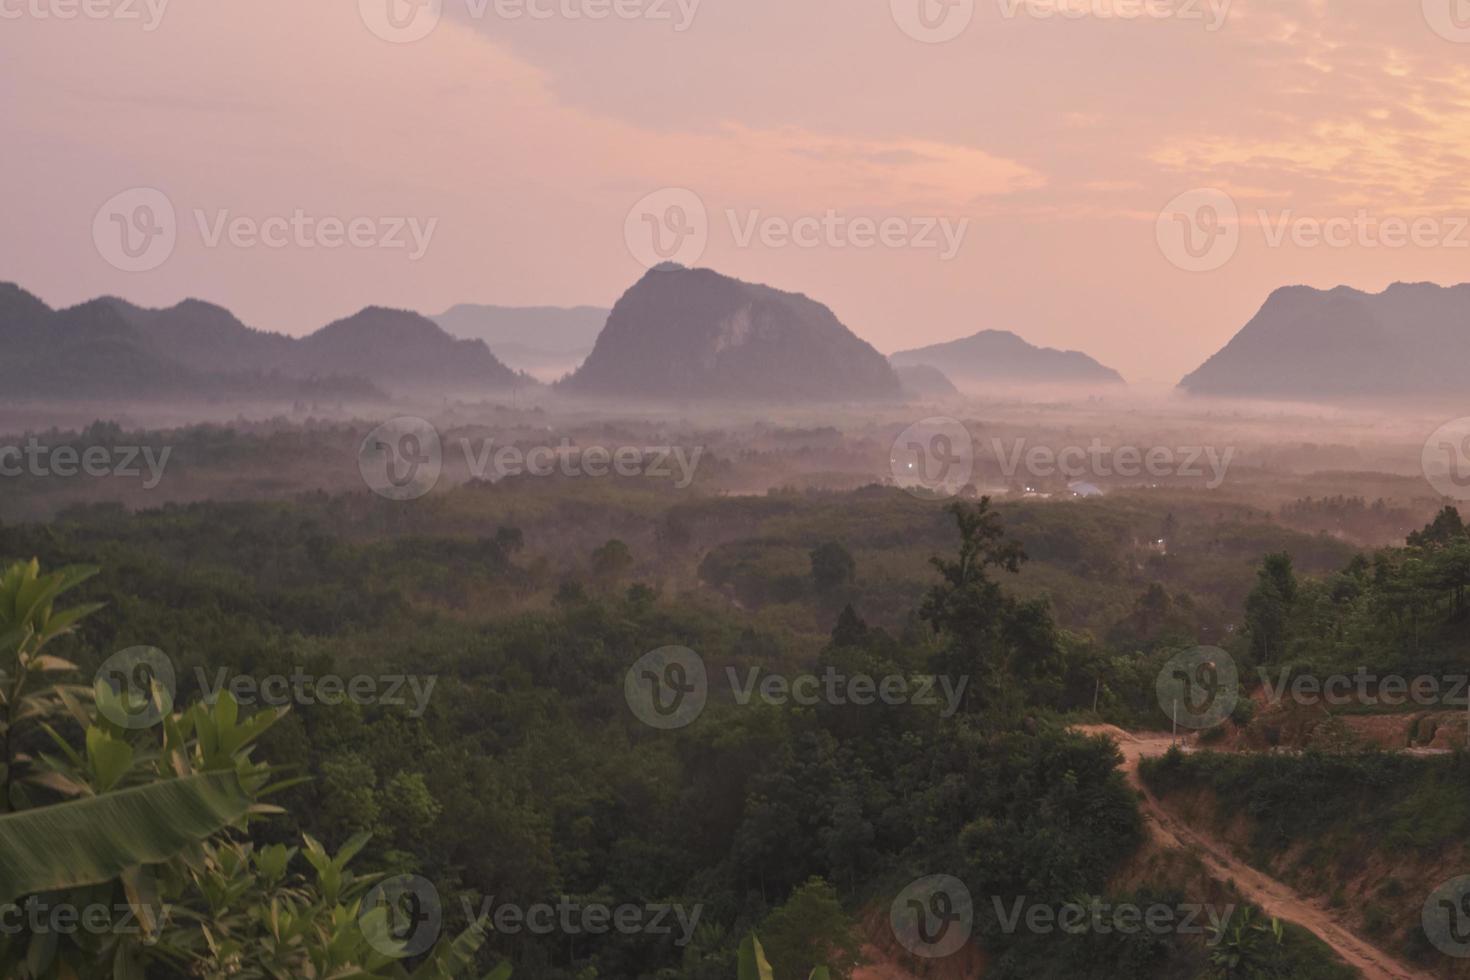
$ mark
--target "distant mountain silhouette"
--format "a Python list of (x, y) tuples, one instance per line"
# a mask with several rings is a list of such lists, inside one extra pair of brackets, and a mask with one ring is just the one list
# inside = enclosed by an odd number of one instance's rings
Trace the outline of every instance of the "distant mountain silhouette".
[(42, 341), (53, 313), (50, 307), (38, 298), (13, 283), (0, 283), (0, 343), (28, 347)]
[(462, 388), (506, 389), (530, 382), (497, 359), (482, 341), (454, 339), (430, 319), (412, 312), (373, 307), (333, 323), (297, 342), (305, 368), (320, 373), (330, 370), (360, 376), (387, 388), (453, 385)]
[(1395, 284), (1375, 295), (1342, 285), (1326, 291), (1303, 286), (1284, 287), (1273, 292), (1260, 310), (1227, 345), (1180, 382), (1180, 387), (1193, 394), (1304, 400), (1368, 397), (1462, 394), (1466, 391), (1465, 365), (1470, 352), (1470, 285), (1443, 287), (1431, 283)]
[(32, 397), (82, 398), (221, 397), (382, 397), (385, 390), (432, 387), (468, 391), (501, 389), (528, 382), (496, 359), (482, 342), (456, 340), (428, 319), (410, 312), (370, 308), (301, 339), (252, 329), (221, 307), (191, 299), (166, 309), (146, 309), (115, 298), (100, 298), (57, 312), (16, 285), (0, 283), (0, 381), (6, 392)]
[(944, 397), (958, 395), (958, 390), (945, 374), (937, 368), (924, 364), (895, 368), (907, 394), (919, 397)]
[(498, 358), (513, 368), (537, 375), (554, 376), (567, 373), (582, 363), (592, 350), (609, 314), (608, 309), (585, 306), (567, 308), (553, 307), (511, 307), (463, 304), (431, 318), (454, 337), (484, 341)]
[(998, 384), (1104, 384), (1123, 383), (1123, 378), (1118, 373), (1080, 352), (1037, 347), (1008, 331), (986, 330), (969, 337), (893, 354), (890, 359), (898, 367), (926, 365), (942, 369), (953, 381)]
[(663, 266), (649, 272), (625, 293), (612, 310), (591, 354), (581, 368), (558, 387), (573, 394), (629, 398), (723, 399), (777, 401), (836, 401), (898, 398), (903, 394), (898, 376), (880, 353), (849, 331), (828, 308), (804, 296), (736, 280), (710, 270)]

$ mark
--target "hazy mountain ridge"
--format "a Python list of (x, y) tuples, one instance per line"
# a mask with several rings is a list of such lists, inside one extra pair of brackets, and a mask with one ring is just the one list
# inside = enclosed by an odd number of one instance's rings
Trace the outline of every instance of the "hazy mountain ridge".
[(666, 266), (648, 272), (619, 299), (586, 362), (558, 388), (579, 395), (631, 398), (712, 398), (777, 400), (790, 402), (868, 400), (902, 397), (902, 387), (896, 372), (881, 354), (842, 324), (829, 308), (803, 295), (741, 281), (710, 270)]
[(937, 368), (926, 364), (896, 367), (896, 372), (899, 376), (906, 393), (918, 397), (950, 397), (959, 395), (959, 391), (944, 373)]
[(965, 338), (894, 353), (889, 360), (899, 367), (927, 366), (938, 368), (954, 380), (993, 383), (1098, 384), (1124, 383), (1121, 375), (1082, 352), (1039, 347), (1008, 331), (986, 330)]
[(147, 309), (109, 296), (57, 311), (14, 284), (0, 284), (0, 378), (8, 391), (30, 396), (104, 397), (318, 396), (376, 398), (396, 388), (449, 385), (466, 388), (500, 389), (534, 383), (504, 366), (481, 341), (456, 340), (427, 318), (411, 312), (371, 307), (300, 339), (250, 328), (223, 307), (191, 299), (164, 309)]
[(1181, 381), (1179, 386), (1192, 394), (1312, 400), (1317, 399), (1458, 394), (1465, 389), (1463, 365), (1470, 350), (1470, 283), (1447, 287), (1430, 283), (1396, 283), (1375, 294), (1343, 285), (1326, 291), (1299, 285), (1276, 289), (1250, 321), (1224, 347)]
[(459, 304), (431, 319), (452, 335), (459, 338), (484, 341), (498, 358), (512, 368), (549, 380), (568, 374), (581, 364), (591, 352), (610, 312), (604, 308), (589, 306), (563, 307), (516, 307), (476, 304)]
[(611, 310), (593, 306), (556, 307), (552, 306), (519, 307), (483, 304), (459, 304), (431, 319), (455, 337), (483, 340), (494, 350), (498, 344), (514, 344), (562, 353), (581, 349), (590, 351)]

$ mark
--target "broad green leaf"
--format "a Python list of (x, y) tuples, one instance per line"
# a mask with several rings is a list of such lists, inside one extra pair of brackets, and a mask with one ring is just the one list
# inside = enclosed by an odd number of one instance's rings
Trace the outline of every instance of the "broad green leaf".
[(451, 980), (465, 974), (473, 967), (476, 954), (487, 938), (486, 919), (474, 921), (450, 943), (440, 943), (431, 959), (412, 974), (412, 980)]
[(134, 752), (130, 744), (124, 741), (111, 738), (101, 728), (88, 728), (86, 739), (89, 761), (98, 792), (105, 793), (118, 783), (132, 765)]
[(772, 980), (773, 976), (772, 968), (766, 958), (762, 947), (755, 935), (751, 934), (742, 941), (738, 953), (738, 980)]
[(251, 802), (233, 771), (203, 774), (136, 787), (96, 797), (0, 816), (0, 905), (26, 895), (100, 883), (115, 879), (130, 866), (164, 862), (188, 846), (241, 819)]

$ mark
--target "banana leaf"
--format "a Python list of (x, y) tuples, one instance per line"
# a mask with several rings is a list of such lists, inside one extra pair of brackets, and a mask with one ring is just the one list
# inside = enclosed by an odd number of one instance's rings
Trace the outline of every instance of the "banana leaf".
[(251, 804), (234, 771), (219, 771), (153, 783), (85, 799), (0, 816), (0, 906), (27, 895), (103, 883), (115, 879), (127, 868), (166, 861), (194, 842), (205, 839), (244, 816)]

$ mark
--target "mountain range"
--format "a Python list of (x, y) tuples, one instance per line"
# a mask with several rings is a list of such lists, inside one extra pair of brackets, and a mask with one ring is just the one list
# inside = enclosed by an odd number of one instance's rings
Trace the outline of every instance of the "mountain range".
[[(1119, 384), (1123, 378), (1085, 354), (1033, 346), (1013, 333), (994, 330), (885, 357), (843, 325), (829, 308), (803, 295), (748, 283), (705, 269), (664, 266), (644, 274), (605, 315), (599, 308), (456, 306), (433, 320), (409, 311), (370, 307), (300, 338), (250, 328), (225, 308), (193, 299), (155, 310), (107, 296), (58, 311), (15, 284), (0, 283), (0, 393), (10, 397), (139, 400), (155, 397), (212, 399), (299, 398), (369, 399), (426, 389), (442, 394), (477, 394), (537, 385), (533, 378), (506, 365), (509, 358), (531, 372), (538, 357), (560, 358), (554, 376), (567, 372), (586, 349), (585, 361), (554, 388), (565, 394), (643, 400), (855, 401), (947, 396), (958, 385)], [(1470, 285), (1394, 284), (1376, 295), (1344, 286), (1324, 291), (1300, 285), (1278, 289), (1231, 341), (1179, 384), (1187, 392), (1205, 395), (1311, 400), (1463, 394), (1465, 356), (1470, 345)]]
[(578, 395), (642, 399), (724, 399), (797, 402), (901, 399), (903, 387), (894, 369), (881, 354), (842, 324), (829, 308), (805, 296), (745, 282), (709, 270), (667, 265), (650, 270), (617, 301), (593, 350), (581, 367), (558, 385), (558, 390)]
[(109, 296), (57, 311), (16, 285), (0, 283), (0, 384), (7, 393), (33, 397), (145, 399), (151, 397), (370, 397), (428, 386), (473, 391), (508, 388), (531, 382), (502, 364), (481, 341), (457, 340), (431, 321), (415, 313), (372, 306), (301, 339), (249, 328), (224, 308), (192, 299), (165, 309), (147, 309)]
[(1466, 392), (1465, 365), (1470, 355), (1470, 283), (1445, 288), (1432, 283), (1396, 283), (1376, 295), (1342, 285), (1325, 291), (1301, 285), (1274, 290), (1257, 314), (1221, 350), (1181, 381), (1180, 387), (1191, 394), (1307, 400), (1450, 395)]
[(1121, 384), (1124, 380), (1118, 373), (1080, 352), (1038, 347), (1009, 331), (985, 330), (966, 338), (895, 353), (889, 359), (898, 367), (928, 366), (940, 369), (953, 381), (960, 384)]

